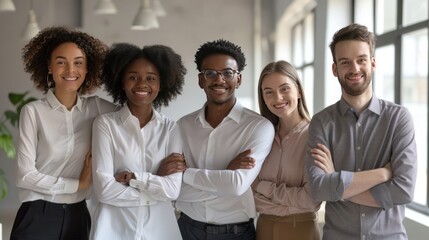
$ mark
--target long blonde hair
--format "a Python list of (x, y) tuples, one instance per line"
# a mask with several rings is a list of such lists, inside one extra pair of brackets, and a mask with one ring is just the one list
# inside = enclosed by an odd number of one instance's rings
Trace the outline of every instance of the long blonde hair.
[(258, 93), (259, 107), (261, 115), (263, 116), (272, 122), (274, 126), (277, 126), (279, 122), (279, 117), (274, 114), (269, 110), (264, 101), (263, 97), (262, 86), (262, 82), (265, 77), (270, 74), (275, 73), (279, 73), (286, 76), (292, 80), (296, 86), (301, 97), (298, 100), (298, 111), (301, 117), (309, 121), (311, 119), (309, 114), (301, 81), (296, 70), (289, 62), (282, 60), (276, 62), (272, 62), (265, 66), (260, 75), (258, 85)]

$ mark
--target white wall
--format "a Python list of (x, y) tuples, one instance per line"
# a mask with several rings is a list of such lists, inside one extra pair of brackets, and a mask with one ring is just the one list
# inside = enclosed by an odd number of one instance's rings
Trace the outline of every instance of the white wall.
[[(131, 31), (130, 27), (139, 5), (140, 0), (113, 0), (119, 12), (115, 15), (96, 15), (92, 13), (96, 0), (77, 1), (35, 0), (34, 10), (41, 28), (56, 25), (71, 25), (76, 26), (82, 24), (78, 28), (105, 41), (109, 45), (115, 42), (130, 42), (138, 45), (163, 44), (170, 46), (181, 55), (188, 71), (183, 92), (168, 108), (161, 109), (163, 113), (176, 120), (182, 116), (201, 107), (205, 100), (204, 92), (197, 85), (197, 71), (194, 62), (194, 55), (199, 46), (205, 42), (223, 38), (240, 45), (247, 58), (247, 66), (243, 73), (243, 83), (237, 93), (238, 97), (248, 100), (253, 100), (254, 84), (253, 67), (253, 26), (254, 22), (253, 9), (253, 0), (182, 0), (178, 1), (166, 0), (161, 0), (168, 16), (159, 18), (160, 29), (145, 31)], [(43, 96), (34, 89), (28, 75), (23, 70), (21, 59), (21, 49), (25, 44), (21, 37), (24, 30), (30, 5), (29, 1), (13, 0), (16, 7), (16, 12), (0, 12), (0, 115), (7, 109), (12, 109), (7, 97), (8, 92), (21, 92), (30, 90), (32, 95), (39, 98)], [(6, 173), (10, 182), (10, 191), (8, 197), (0, 202), (0, 220), (3, 224), (3, 239), (9, 239), (10, 231), (19, 203), (14, 183), (15, 161), (5, 158), (4, 154), (0, 152), (0, 166)], [(105, 93), (100, 91), (101, 96), (108, 98)], [(13, 129), (15, 136), (17, 130)]]

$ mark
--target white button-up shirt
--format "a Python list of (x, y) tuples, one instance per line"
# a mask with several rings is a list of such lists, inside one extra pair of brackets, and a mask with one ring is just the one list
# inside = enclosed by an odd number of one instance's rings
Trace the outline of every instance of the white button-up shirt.
[(25, 104), (20, 113), (19, 138), (17, 150), (17, 162), (18, 168), (16, 181), (19, 192), (19, 198), (21, 202), (36, 200), (40, 199), (56, 203), (76, 203), (89, 197), (90, 189), (78, 191), (79, 178), (85, 157), (91, 146), (91, 130), (93, 121), (99, 114), (113, 111), (117, 106), (98, 97), (78, 97), (76, 105), (69, 111), (56, 98), (52, 91), (48, 91), (45, 98)]
[[(93, 239), (148, 239), (152, 240), (181, 239), (179, 230), (171, 201), (176, 199), (180, 192), (182, 173), (177, 173), (163, 177), (155, 175), (162, 160), (172, 153), (182, 153), (179, 130), (176, 123), (154, 110), (152, 119), (141, 129), (138, 119), (132, 115), (126, 104), (122, 109), (116, 112), (102, 115), (94, 121), (93, 134), (93, 175), (94, 193), (100, 202), (95, 212), (93, 232)], [(114, 175), (123, 171), (129, 171), (135, 174), (137, 180), (132, 180), (129, 186), (123, 185), (115, 180)]]
[[(223, 224), (248, 221), (250, 217), (254, 218), (256, 214), (253, 196), (250, 186), (258, 174), (265, 158), (270, 151), (274, 136), (274, 128), (271, 122), (253, 111), (242, 107), (237, 101), (231, 111), (215, 129), (205, 119), (205, 107), (180, 119), (178, 123), (182, 133), (184, 153), (188, 168), (184, 173), (181, 193), (176, 205), (180, 210), (195, 220), (208, 223)], [(252, 149), (251, 155), (256, 161), (256, 166), (252, 169), (226, 170), (229, 163), (240, 153), (248, 149)]]

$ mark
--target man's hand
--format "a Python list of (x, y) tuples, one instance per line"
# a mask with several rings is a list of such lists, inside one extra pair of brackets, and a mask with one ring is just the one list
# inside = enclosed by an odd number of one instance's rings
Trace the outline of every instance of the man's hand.
[(255, 166), (256, 162), (255, 159), (249, 156), (251, 153), (251, 149), (247, 149), (236, 156), (228, 165), (226, 169), (230, 170), (245, 169), (251, 169)]
[(335, 170), (332, 159), (330, 151), (325, 145), (321, 144), (317, 144), (316, 148), (311, 149), (311, 154), (314, 159), (314, 161), (315, 165), (322, 169), (325, 173), (331, 173), (335, 172)]
[(134, 173), (127, 171), (123, 171), (118, 173), (114, 175), (116, 181), (120, 183), (128, 186), (131, 179), (135, 179), (135, 177)]
[(159, 167), (156, 175), (161, 176), (166, 176), (175, 173), (180, 172), (184, 172), (187, 168), (184, 156), (183, 154), (173, 153), (172, 153), (162, 161)]

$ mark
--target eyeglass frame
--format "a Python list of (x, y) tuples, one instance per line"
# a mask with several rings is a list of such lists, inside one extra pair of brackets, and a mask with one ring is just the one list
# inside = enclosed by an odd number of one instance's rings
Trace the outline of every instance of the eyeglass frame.
[[(240, 74), (240, 71), (234, 69), (228, 68), (220, 70), (209, 69), (201, 70), (198, 75), (202, 75), (205, 80), (208, 81), (212, 81), (216, 79), (219, 74), (220, 74), (222, 79), (225, 81), (232, 81), (234, 79), (235, 75), (236, 74)], [(212, 71), (216, 72), (216, 77), (213, 79), (207, 79), (205, 73), (208, 71)], [(233, 73), (231, 79), (225, 79), (224, 75), (223, 74), (224, 71), (232, 71)]]

